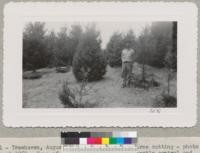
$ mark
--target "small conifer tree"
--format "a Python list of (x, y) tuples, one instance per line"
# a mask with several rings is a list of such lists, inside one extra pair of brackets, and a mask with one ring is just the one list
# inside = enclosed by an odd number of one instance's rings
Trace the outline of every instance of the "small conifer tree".
[(84, 33), (83, 33), (78, 46), (77, 49), (77, 51), (74, 57), (73, 62), (73, 71), (75, 78), (79, 81), (87, 80), (88, 81), (93, 81), (101, 79), (106, 72), (106, 61), (104, 57), (103, 51), (101, 49), (101, 41), (99, 32), (96, 29), (94, 25), (86, 27), (86, 29)]

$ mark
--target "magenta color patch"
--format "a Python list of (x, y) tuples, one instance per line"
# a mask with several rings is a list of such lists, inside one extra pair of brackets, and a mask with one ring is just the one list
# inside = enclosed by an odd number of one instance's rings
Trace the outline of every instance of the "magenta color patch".
[(94, 138), (87, 138), (87, 144), (94, 144)]

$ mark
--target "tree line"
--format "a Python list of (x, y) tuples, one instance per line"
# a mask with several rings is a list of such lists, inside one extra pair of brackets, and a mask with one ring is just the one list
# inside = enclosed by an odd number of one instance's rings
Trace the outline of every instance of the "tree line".
[(50, 31), (50, 32), (45, 29), (45, 23), (39, 22), (33, 22), (35, 23), (31, 23), (27, 24), (24, 30), (23, 35), (23, 66), (24, 70), (32, 70), (47, 67), (63, 66), (67, 65), (72, 64), (73, 57), (76, 51), (76, 49), (79, 43), (80, 37), (82, 34), (82, 30), (81, 26), (77, 25), (75, 25), (71, 26), (71, 30), (69, 34), (68, 31), (67, 27), (62, 27), (59, 32), (55, 33), (54, 31)]
[(136, 52), (136, 61), (144, 65), (149, 65), (160, 68), (165, 67), (169, 67), (176, 70), (177, 64), (177, 26), (177, 22), (155, 22), (150, 25), (152, 26), (145, 27), (139, 37), (136, 37), (133, 30), (130, 30), (126, 33), (114, 32), (109, 41), (105, 49), (101, 49), (101, 42), (100, 31), (97, 30), (94, 24), (91, 24), (84, 27), (80, 25), (76, 24), (69, 27), (62, 27), (59, 32), (49, 31), (45, 30), (45, 23), (39, 22), (34, 22), (26, 25), (23, 32), (23, 71), (30, 70), (35, 71), (40, 68), (49, 67), (57, 67), (71, 65), (73, 66), (73, 71), (77, 80), (83, 80), (85, 77), (89, 80), (96, 80), (101, 79), (106, 72), (106, 65), (108, 64), (112, 67), (116, 67), (121, 66), (121, 52), (124, 47), (126, 42), (131, 42), (133, 48)]
[(109, 65), (113, 67), (117, 66), (121, 66), (121, 52), (125, 45), (127, 41), (131, 42), (132, 46), (132, 47), (136, 52), (136, 61), (139, 63), (145, 64), (160, 68), (165, 67), (165, 62), (164, 62), (169, 53), (173, 55), (172, 64), (172, 68), (176, 69), (176, 65), (177, 63), (176, 59), (177, 53), (177, 23), (175, 22), (156, 22), (149, 26), (150, 27), (145, 27), (139, 37), (134, 36), (134, 31), (130, 30), (125, 34), (119, 33), (117, 32), (112, 35), (106, 49)]

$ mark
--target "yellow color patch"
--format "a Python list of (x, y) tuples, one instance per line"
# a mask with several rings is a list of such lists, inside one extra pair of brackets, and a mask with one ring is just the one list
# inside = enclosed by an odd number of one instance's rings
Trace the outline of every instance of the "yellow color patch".
[(102, 144), (109, 144), (109, 138), (102, 138)]

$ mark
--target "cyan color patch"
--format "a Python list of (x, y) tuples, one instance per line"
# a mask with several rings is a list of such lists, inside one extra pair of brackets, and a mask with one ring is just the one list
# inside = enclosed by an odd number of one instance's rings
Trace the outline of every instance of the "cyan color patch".
[(124, 144), (124, 138), (117, 138), (117, 144)]

